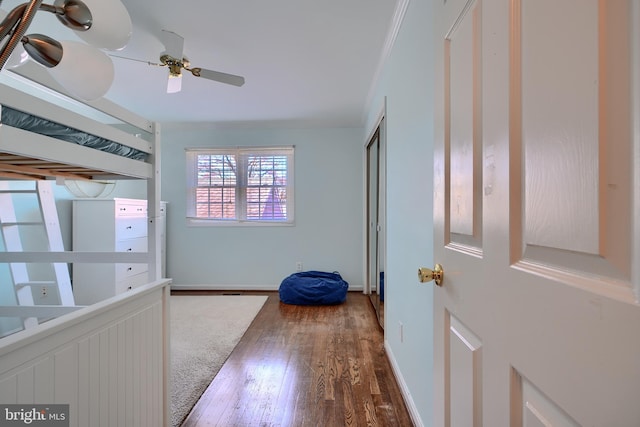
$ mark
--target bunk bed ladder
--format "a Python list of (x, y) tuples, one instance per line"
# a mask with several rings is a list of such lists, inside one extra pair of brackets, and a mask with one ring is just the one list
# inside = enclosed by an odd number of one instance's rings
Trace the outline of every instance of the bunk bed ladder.
[[(37, 226), (44, 227), (48, 244), (48, 251), (64, 251), (64, 247), (60, 227), (51, 181), (36, 181), (35, 189), (19, 190), (11, 189), (8, 182), (0, 180), (0, 227), (6, 251), (15, 252), (22, 252), (23, 248), (20, 227)], [(57, 288), (60, 305), (65, 306), (75, 306), (70, 277), (67, 264), (63, 263), (51, 263), (55, 277), (55, 281), (35, 281), (30, 279), (26, 262), (11, 262), (9, 268), (14, 284), (17, 304), (21, 306), (31, 306), (35, 305), (32, 288), (40, 288), (44, 289)], [(31, 194), (37, 197), (41, 221), (20, 221), (17, 216), (13, 198), (17, 194)], [(25, 329), (38, 325), (38, 319), (34, 317), (27, 317), (22, 319)]]

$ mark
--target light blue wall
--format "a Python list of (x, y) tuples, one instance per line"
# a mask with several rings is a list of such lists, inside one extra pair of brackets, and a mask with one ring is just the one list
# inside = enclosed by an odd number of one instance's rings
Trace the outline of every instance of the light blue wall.
[[(361, 129), (217, 129), (213, 126), (197, 125), (183, 128), (164, 126), (162, 133), (162, 198), (169, 202), (167, 212), (167, 273), (176, 285), (211, 285), (228, 288), (263, 288), (277, 289), (283, 278), (295, 271), (297, 261), (303, 262), (303, 270), (338, 271), (350, 285), (350, 289), (363, 288), (363, 178)], [(185, 215), (186, 192), (185, 148), (224, 146), (254, 146), (295, 145), (295, 226), (246, 227), (201, 227), (187, 226)]]
[[(385, 339), (387, 348), (400, 373), (400, 381), (410, 399), (410, 410), (427, 426), (432, 424), (433, 378), (432, 372), (433, 362), (433, 293), (431, 284), (419, 284), (417, 277), (418, 267), (433, 265), (433, 196), (433, 57), (434, 43), (432, 33), (431, 0), (411, 0), (395, 43), (381, 75), (371, 107), (366, 133), (373, 127), (386, 96), (387, 154), (387, 190), (386, 197), (387, 225), (387, 264), (385, 298)], [(404, 326), (401, 339), (400, 322)]]

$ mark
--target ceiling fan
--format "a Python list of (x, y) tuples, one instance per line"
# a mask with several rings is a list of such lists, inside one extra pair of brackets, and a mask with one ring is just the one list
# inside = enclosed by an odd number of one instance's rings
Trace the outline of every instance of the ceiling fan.
[(112, 55), (125, 59), (131, 59), (152, 65), (168, 67), (169, 71), (167, 89), (167, 93), (175, 93), (180, 91), (182, 86), (182, 70), (188, 71), (194, 76), (236, 86), (242, 86), (245, 82), (245, 77), (197, 67), (192, 67), (189, 61), (183, 54), (184, 40), (181, 36), (173, 32), (166, 30), (162, 30), (161, 35), (161, 41), (165, 47), (165, 51), (161, 53), (159, 59), (160, 63), (156, 63)]

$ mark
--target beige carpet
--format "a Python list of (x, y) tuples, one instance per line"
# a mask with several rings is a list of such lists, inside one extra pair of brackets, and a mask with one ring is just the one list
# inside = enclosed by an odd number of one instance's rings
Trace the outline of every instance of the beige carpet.
[(263, 305), (268, 297), (264, 296), (230, 295), (216, 296), (202, 295), (192, 296), (173, 295), (171, 299), (170, 315), (171, 371), (171, 426), (179, 426), (184, 420), (239, 341)]

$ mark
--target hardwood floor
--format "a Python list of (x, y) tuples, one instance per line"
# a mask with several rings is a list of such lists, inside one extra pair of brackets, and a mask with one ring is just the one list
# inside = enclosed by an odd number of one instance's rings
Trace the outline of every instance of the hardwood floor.
[(346, 303), (335, 306), (303, 306), (287, 305), (280, 302), (278, 292), (243, 292), (243, 294), (269, 295), (267, 301), (241, 340), (183, 424), (183, 427), (206, 426), (237, 427), (307, 427), (377, 426), (402, 427), (413, 425), (394, 377), (383, 347), (383, 337), (368, 296), (355, 292), (349, 292)]

